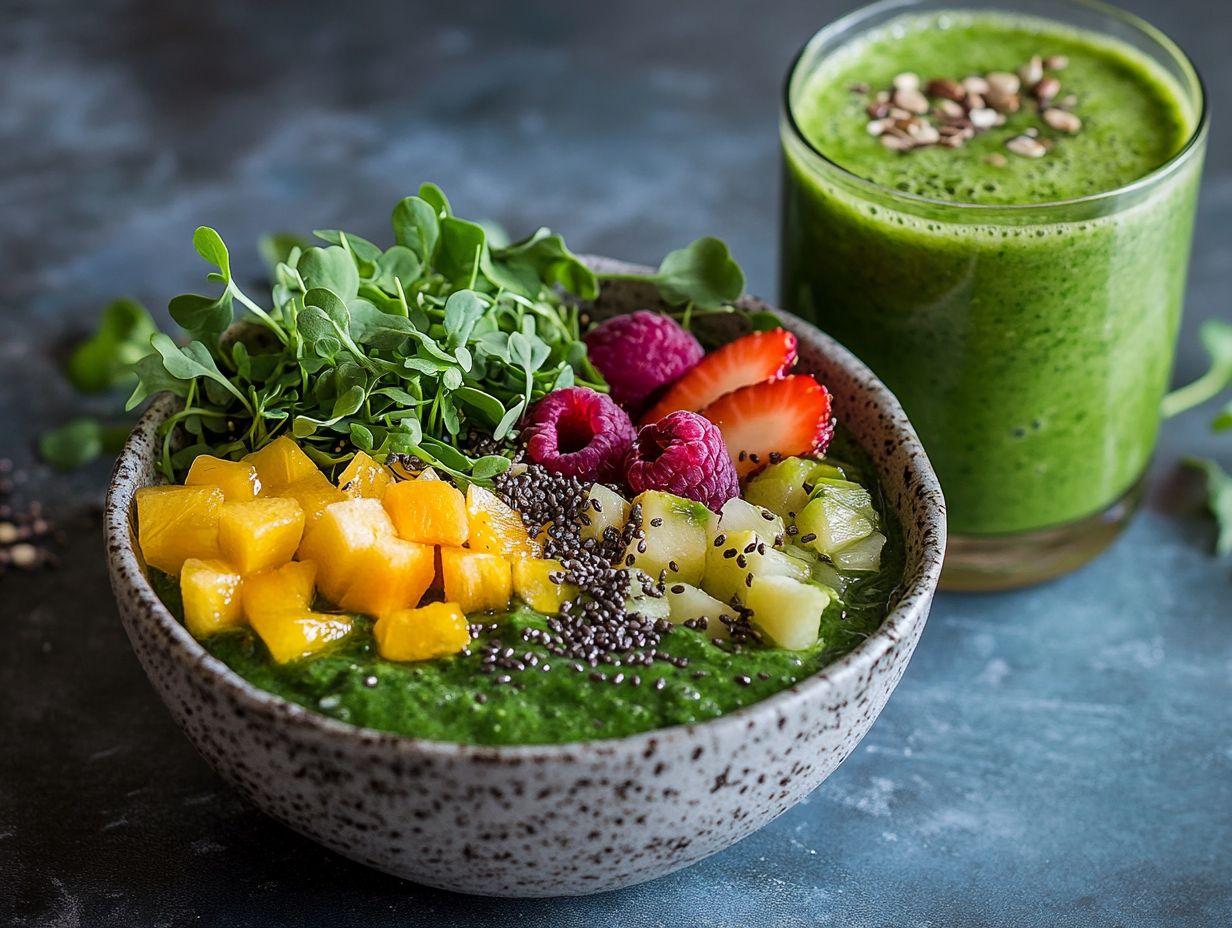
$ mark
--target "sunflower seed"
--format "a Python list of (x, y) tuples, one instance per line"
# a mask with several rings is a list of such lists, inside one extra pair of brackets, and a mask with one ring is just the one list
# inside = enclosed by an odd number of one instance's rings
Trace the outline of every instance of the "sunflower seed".
[(1067, 56), (1058, 54), (1056, 55), (1051, 55), (1044, 59), (1043, 66), (1049, 70), (1063, 70), (1068, 66), (1069, 60)]
[(1005, 96), (1017, 94), (1021, 86), (1021, 81), (1017, 75), (1007, 72), (990, 72), (985, 78), (990, 91)]
[(880, 136), (878, 140), (882, 145), (890, 150), (904, 152), (909, 150), (915, 146), (915, 142), (910, 139), (893, 133), (887, 133)]
[(927, 84), (926, 91), (929, 96), (945, 99), (956, 102), (962, 101), (967, 94), (967, 90), (961, 83), (948, 79), (940, 78), (931, 80)]
[(892, 85), (896, 91), (918, 91), (920, 84), (920, 79), (918, 75), (912, 72), (902, 72), (894, 77), (892, 81)]
[(1018, 69), (1018, 74), (1024, 84), (1031, 88), (1043, 78), (1043, 64), (1040, 55), (1034, 55), (1027, 64)]
[(1021, 135), (1009, 139), (1006, 143), (1006, 148), (1011, 152), (1022, 157), (1037, 158), (1043, 157), (1047, 150), (1038, 140), (1025, 135)]
[(968, 116), (973, 126), (977, 129), (987, 129), (993, 127), (996, 123), (999, 114), (994, 109), (988, 108), (970, 110)]
[(1036, 99), (1045, 105), (1051, 101), (1059, 92), (1061, 86), (1059, 81), (1053, 77), (1049, 76), (1043, 78), (1033, 86), (1032, 92)]
[(963, 79), (962, 83), (965, 90), (970, 94), (984, 95), (989, 91), (990, 87), (989, 83), (984, 77), (976, 75), (972, 75)]
[(896, 88), (894, 95), (894, 101), (895, 105), (914, 114), (921, 115), (927, 113), (930, 107), (927, 98), (916, 88)]
[(1082, 127), (1082, 123), (1079, 117), (1072, 113), (1065, 110), (1054, 108), (1050, 108), (1043, 111), (1042, 116), (1044, 122), (1052, 128), (1072, 135), (1078, 133)]

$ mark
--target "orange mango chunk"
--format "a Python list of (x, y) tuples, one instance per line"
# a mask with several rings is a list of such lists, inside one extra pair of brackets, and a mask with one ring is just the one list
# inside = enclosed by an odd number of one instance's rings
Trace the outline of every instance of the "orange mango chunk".
[(373, 629), (380, 656), (387, 660), (405, 662), (426, 660), (455, 654), (467, 646), (471, 640), (466, 615), (461, 607), (454, 603), (434, 603), (415, 609), (398, 610), (379, 619)]
[(193, 461), (184, 482), (185, 486), (215, 486), (222, 490), (226, 501), (251, 500), (261, 493), (261, 484), (255, 467), (250, 463), (242, 461), (230, 461), (209, 455), (199, 455)]
[(449, 548), (441, 547), (440, 552), (445, 600), (455, 603), (467, 613), (507, 609), (512, 591), (512, 580), (510, 563), (508, 559), (499, 555), (477, 552), (459, 548)]
[(394, 524), (398, 535), (406, 540), (435, 545), (460, 546), (466, 542), (469, 530), (468, 516), (465, 497), (459, 490), (444, 481), (419, 479), (393, 483), (386, 490), (382, 501)]
[(268, 649), (275, 662), (282, 664), (317, 653), (348, 635), (352, 628), (353, 620), (348, 616), (300, 610), (258, 615), (250, 619), (250, 623)]
[(391, 519), (379, 500), (360, 498), (332, 504), (307, 531), (299, 549), (299, 558), (317, 561), (318, 569), (317, 583), (322, 593), (334, 603), (345, 609), (379, 616), (395, 610), (417, 605), (436, 574), (433, 547), (407, 541), (397, 537)]
[(577, 588), (571, 584), (560, 582), (553, 577), (560, 577), (564, 566), (557, 560), (546, 559), (538, 560), (525, 559), (513, 562), (512, 569), (513, 590), (526, 605), (538, 612), (550, 615), (559, 612), (562, 603), (577, 596)]
[(244, 461), (255, 466), (262, 486), (265, 492), (272, 495), (287, 485), (319, 472), (316, 464), (298, 446), (291, 438), (284, 435), (257, 451), (245, 456)]
[(338, 488), (347, 496), (353, 498), (368, 498), (381, 499), (392, 479), (390, 471), (363, 451), (358, 451), (338, 478)]
[(279, 567), (253, 574), (244, 579), (241, 597), (243, 611), (251, 623), (255, 616), (269, 617), (288, 612), (302, 613), (310, 611), (315, 591), (316, 564), (311, 561), (291, 561)]
[(221, 508), (219, 522), (219, 546), (225, 558), (245, 575), (279, 566), (291, 560), (299, 546), (304, 527), (304, 511), (294, 499), (267, 498), (241, 502), (225, 503)]
[(466, 495), (466, 504), (469, 529), (468, 536), (470, 548), (475, 551), (517, 558), (537, 558), (542, 556), (541, 544), (530, 537), (519, 514), (488, 490), (471, 483)]
[(314, 470), (312, 474), (284, 486), (275, 494), (279, 497), (296, 500), (304, 511), (306, 524), (311, 524), (317, 520), (328, 506), (334, 503), (343, 501), (348, 498), (343, 492), (336, 488), (322, 472)]
[(185, 625), (193, 636), (200, 639), (230, 628), (244, 625), (241, 594), (242, 582), (241, 574), (224, 561), (189, 558), (183, 564), (180, 576), (180, 587)]
[(147, 564), (170, 574), (178, 574), (184, 562), (190, 558), (207, 560), (220, 558), (219, 537), (219, 515), (224, 502), (224, 495), (221, 489), (211, 486), (160, 486), (140, 488), (136, 494), (138, 543)]

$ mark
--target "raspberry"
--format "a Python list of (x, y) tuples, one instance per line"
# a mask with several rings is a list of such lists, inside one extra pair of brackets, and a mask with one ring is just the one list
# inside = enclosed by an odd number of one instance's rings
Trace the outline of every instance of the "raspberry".
[(590, 359), (609, 385), (613, 399), (635, 414), (643, 409), (652, 395), (665, 386), (674, 382), (698, 363), (704, 355), (704, 350), (696, 338), (668, 316), (645, 310), (613, 317), (591, 330), (585, 337)]
[(588, 481), (608, 482), (620, 479), (624, 459), (636, 436), (630, 417), (609, 397), (587, 388), (569, 387), (550, 392), (534, 407), (530, 426), (526, 429), (527, 453), (530, 460), (554, 472)]
[(710, 421), (691, 411), (676, 411), (657, 422), (641, 427), (626, 461), (626, 481), (636, 494), (649, 489), (662, 490), (700, 502), (717, 512), (725, 502), (739, 494), (737, 474), (721, 433)]

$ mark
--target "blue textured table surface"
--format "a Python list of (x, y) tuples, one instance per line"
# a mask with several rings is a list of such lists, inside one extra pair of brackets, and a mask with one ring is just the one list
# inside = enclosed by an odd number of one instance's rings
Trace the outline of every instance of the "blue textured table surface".
[[(270, 228), (348, 227), (380, 239), (390, 203), (426, 179), (439, 181), (466, 214), (489, 215), (516, 233), (546, 222), (581, 249), (649, 262), (703, 232), (725, 236), (748, 271), (752, 290), (772, 294), (777, 210), (776, 108), (780, 77), (794, 50), (813, 29), (843, 10), (841, 3), (401, 4), (248, 4), (108, 2), (6, 4), (0, 39), (0, 363), (0, 451), (32, 472), (22, 491), (41, 498), (69, 534), (60, 571), (0, 578), (0, 924), (28, 926), (201, 925), (518, 925), (1201, 926), (1232, 924), (1232, 565), (1209, 556), (1213, 530), (1200, 513), (1200, 488), (1175, 466), (1181, 454), (1217, 452), (1199, 414), (1169, 424), (1158, 456), (1148, 509), (1104, 559), (1046, 587), (1000, 596), (942, 596), (901, 686), (864, 744), (809, 800), (734, 849), (651, 885), (589, 899), (513, 902), (457, 897), (396, 881), (333, 856), (263, 817), (230, 792), (191, 751), (145, 681), (114, 614), (101, 556), (97, 512), (106, 466), (58, 479), (34, 464), (29, 445), (42, 427), (71, 416), (77, 402), (55, 371), (56, 346), (88, 325), (105, 299), (124, 292), (161, 307), (171, 295), (199, 286), (204, 270), (188, 241), (197, 223), (214, 224), (234, 246)], [(1199, 224), (1178, 382), (1201, 368), (1193, 330), (1200, 318), (1228, 314), (1232, 273), (1232, 165), (1228, 131), (1217, 112)], [(1232, 86), (1228, 7), (1191, 0), (1131, 4), (1180, 40), (1202, 68), (1217, 105)]]

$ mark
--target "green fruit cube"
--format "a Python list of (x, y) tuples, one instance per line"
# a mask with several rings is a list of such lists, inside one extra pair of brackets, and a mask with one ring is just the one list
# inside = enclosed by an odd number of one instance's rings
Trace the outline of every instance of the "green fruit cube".
[(818, 642), (821, 617), (831, 598), (828, 591), (817, 585), (779, 576), (757, 578), (748, 592), (745, 603), (752, 612), (752, 622), (766, 634), (773, 644), (782, 648), (797, 650), (809, 648)]
[(796, 518), (799, 535), (795, 538), (800, 545), (808, 544), (821, 554), (831, 557), (843, 547), (866, 538), (874, 532), (874, 525), (863, 515), (830, 496), (822, 495), (808, 503)]
[(809, 579), (810, 571), (807, 563), (772, 547), (771, 542), (750, 531), (720, 533), (716, 540), (722, 539), (721, 545), (712, 543), (707, 549), (705, 576), (701, 585), (704, 590), (723, 603), (730, 603), (734, 599), (743, 602), (754, 580), (764, 576), (785, 576), (798, 580)]
[(579, 534), (583, 540), (592, 539), (601, 541), (605, 529), (612, 526), (617, 532), (622, 531), (629, 518), (630, 505), (624, 498), (603, 484), (596, 483), (591, 486), (586, 495)]
[(683, 582), (695, 585), (700, 582), (705, 569), (707, 545), (715, 515), (704, 504), (660, 491), (645, 491), (634, 499), (634, 505), (640, 505), (643, 538), (633, 538), (625, 552), (625, 564), (636, 567), (657, 580), (662, 574), (667, 583)]
[(695, 586), (683, 583), (667, 585), (666, 596), (670, 610), (668, 618), (673, 624), (681, 624), (688, 620), (707, 619), (706, 633), (708, 637), (729, 638), (730, 634), (728, 625), (722, 621), (722, 617), (734, 618), (735, 610)]
[(782, 518), (769, 510), (752, 504), (736, 496), (726, 502), (720, 511), (717, 532), (751, 531), (774, 542), (784, 536), (785, 526)]

